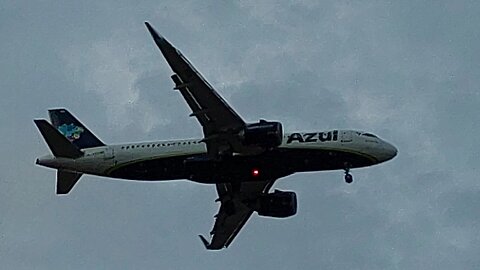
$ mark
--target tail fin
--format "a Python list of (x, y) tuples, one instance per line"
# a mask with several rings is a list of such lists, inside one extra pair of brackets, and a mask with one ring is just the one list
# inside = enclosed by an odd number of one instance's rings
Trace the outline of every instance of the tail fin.
[(102, 146), (106, 145), (101, 141), (68, 111), (65, 109), (53, 109), (49, 110), (49, 114), (52, 125), (72, 143), (80, 149)]
[(83, 154), (77, 147), (70, 142), (57, 130), (49, 123), (45, 120), (35, 120), (34, 121), (45, 140), (50, 149), (55, 157), (76, 158), (82, 156)]
[(60, 169), (57, 172), (57, 179), (56, 194), (68, 194), (73, 188), (76, 183), (82, 175), (82, 173), (68, 171)]
[[(43, 120), (34, 120), (34, 121), (54, 156), (56, 157), (73, 158), (71, 159), (77, 158), (83, 155), (81, 151), (48, 122), (42, 119)], [(70, 192), (70, 191), (79, 179), (81, 177), (82, 173), (67, 171), (62, 169), (58, 169), (57, 174), (57, 183), (56, 194), (66, 194)], [(38, 158), (37, 161), (38, 164)]]

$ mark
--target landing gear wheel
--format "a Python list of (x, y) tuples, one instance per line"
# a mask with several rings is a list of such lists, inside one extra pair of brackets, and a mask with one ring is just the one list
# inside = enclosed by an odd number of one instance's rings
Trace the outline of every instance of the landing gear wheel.
[(347, 173), (346, 172), (344, 179), (345, 177), (345, 182), (349, 184), (353, 182), (353, 176), (351, 174)]
[(351, 165), (350, 163), (346, 162), (344, 164), (345, 178), (344, 176), (345, 182), (349, 184), (353, 182), (353, 176), (349, 173)]

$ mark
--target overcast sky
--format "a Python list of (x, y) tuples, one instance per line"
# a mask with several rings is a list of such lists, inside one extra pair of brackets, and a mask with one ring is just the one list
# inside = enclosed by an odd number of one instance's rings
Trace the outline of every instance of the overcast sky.
[[(480, 1), (230, 1), (146, 1), (10, 1), (0, 0), (0, 150), (0, 269), (394, 269), (479, 269), (480, 224), (479, 135), (480, 35)], [(145, 183), (84, 176), (68, 196), (55, 196), (55, 171), (33, 165), (36, 157), (48, 153), (48, 149), (31, 120), (35, 118), (47, 118), (47, 108), (67, 107), (106, 143), (163, 139), (201, 137), (201, 129), (178, 92), (172, 90), (171, 71), (143, 25), (147, 20), (186, 56), (243, 118), (251, 122), (262, 118), (281, 121), (287, 131), (344, 128), (370, 131), (397, 146), (400, 154), (391, 161), (374, 167), (352, 170), (356, 181), (351, 185), (344, 184), (342, 171), (298, 174), (279, 180), (273, 188), (297, 191), (299, 203), (298, 215), (287, 219), (272, 219), (253, 216), (229, 248), (218, 252), (206, 251), (197, 236), (211, 231), (218, 206), (214, 186), (184, 181)]]

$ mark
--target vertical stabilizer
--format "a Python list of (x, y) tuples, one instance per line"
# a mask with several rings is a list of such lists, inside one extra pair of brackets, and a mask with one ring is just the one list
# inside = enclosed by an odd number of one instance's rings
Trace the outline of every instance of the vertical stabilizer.
[(67, 194), (70, 192), (76, 183), (82, 175), (82, 173), (73, 172), (65, 170), (59, 169), (57, 172), (57, 179), (56, 194), (62, 195)]
[(101, 141), (89, 130), (66, 109), (53, 109), (49, 110), (49, 114), (52, 125), (62, 134), (73, 144), (80, 149), (103, 146), (106, 145)]

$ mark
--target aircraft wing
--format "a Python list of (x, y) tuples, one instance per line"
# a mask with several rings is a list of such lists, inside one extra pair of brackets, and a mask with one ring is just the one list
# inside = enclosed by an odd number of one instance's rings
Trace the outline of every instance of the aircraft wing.
[(246, 125), (242, 119), (214, 89), (182, 54), (179, 50), (174, 47), (164, 38), (156, 32), (148, 22), (145, 23), (155, 42), (173, 71), (172, 79), (176, 85), (175, 89), (179, 90), (182, 95), (193, 112), (190, 116), (195, 116), (203, 127), (204, 139), (210, 151), (212, 145), (216, 151), (221, 146), (213, 144), (227, 144), (238, 131)]
[(201, 235), (199, 236), (207, 249), (216, 250), (229, 246), (241, 229), (246, 223), (253, 212), (252, 203), (259, 195), (267, 193), (273, 184), (275, 180), (267, 180), (269, 181), (247, 182), (242, 182), (240, 185), (240, 190), (236, 192), (233, 191), (231, 184), (227, 183), (217, 184), (217, 191), (221, 205), (214, 224), (213, 230), (210, 232), (211, 238), (210, 243)]

